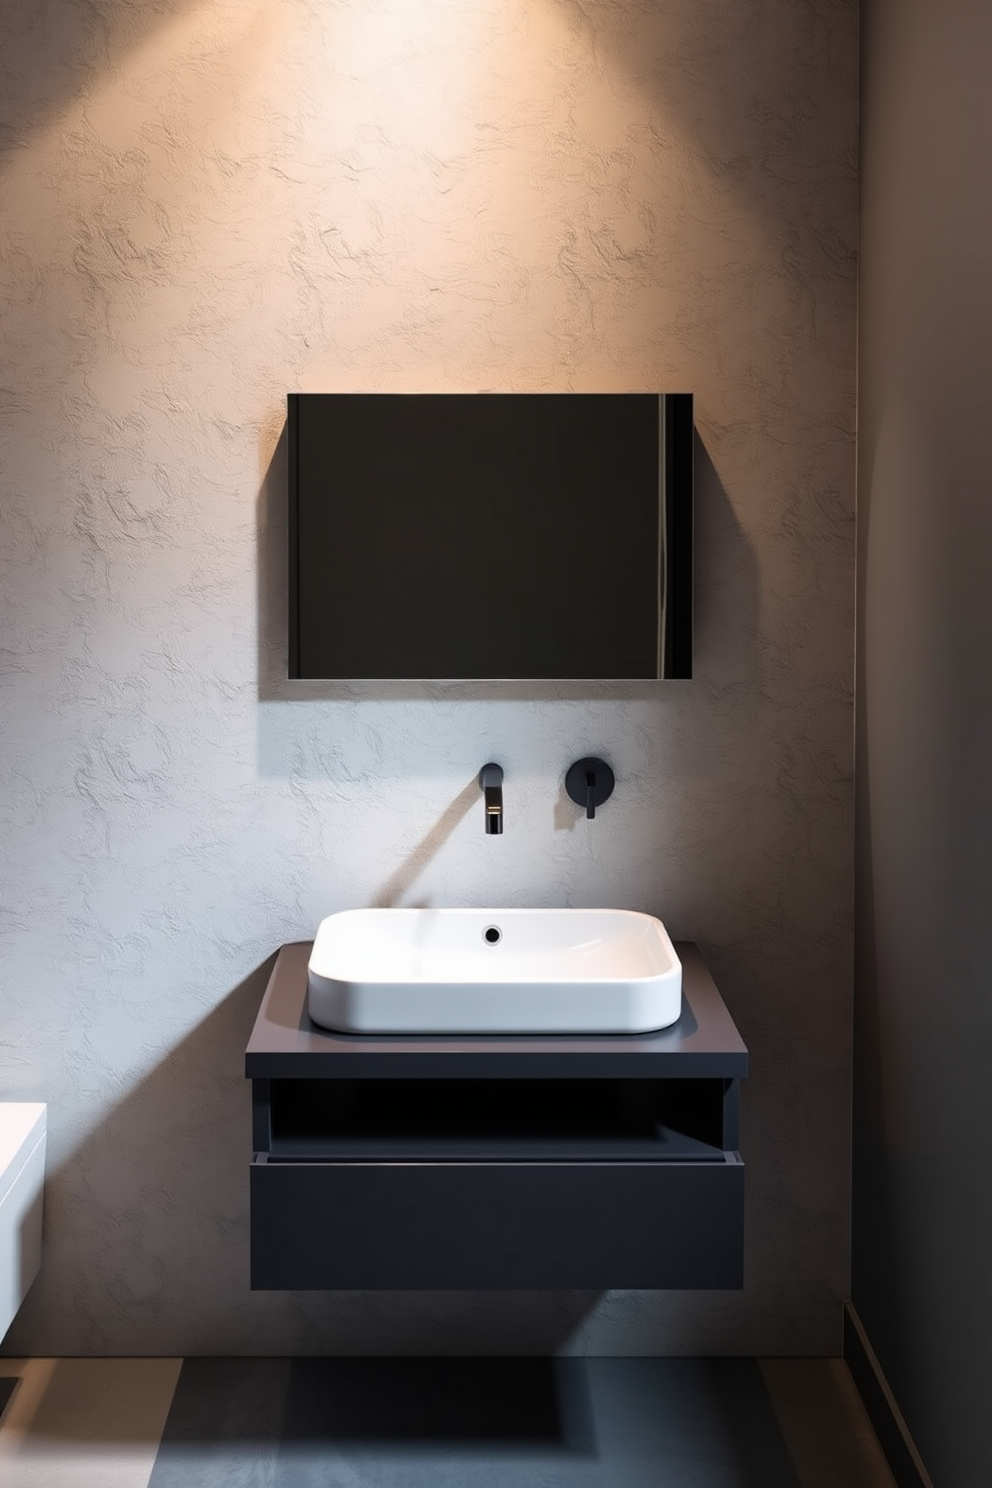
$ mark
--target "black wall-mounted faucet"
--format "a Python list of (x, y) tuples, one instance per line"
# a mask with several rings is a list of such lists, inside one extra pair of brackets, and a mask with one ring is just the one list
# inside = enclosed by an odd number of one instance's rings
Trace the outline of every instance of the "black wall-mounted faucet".
[(501, 834), (503, 830), (503, 805), (502, 794), (503, 768), (497, 764), (490, 762), (483, 766), (479, 776), (479, 784), (484, 793), (485, 803), (485, 830), (487, 834)]

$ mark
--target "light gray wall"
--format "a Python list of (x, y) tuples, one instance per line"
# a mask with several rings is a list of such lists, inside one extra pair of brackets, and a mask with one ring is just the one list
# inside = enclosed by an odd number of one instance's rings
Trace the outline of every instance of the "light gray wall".
[(992, 208), (988, 188), (992, 125), (987, 63), (992, 51), (992, 9), (979, 0), (867, 0), (865, 12), (861, 392), (859, 498), (863, 609), (861, 746), (866, 767), (862, 825), (871, 855), (862, 882), (866, 931), (858, 990), (853, 1299), (937, 1488), (978, 1488), (992, 1480), (987, 1388), (992, 1371), (992, 1188), (985, 1148), (992, 1121), (992, 940), (989, 933), (992, 890), (992, 569)]
[[(91, 7), (9, 0), (2, 10), (4, 437), (2, 451), (4, 561), (2, 1094), (49, 1100), (52, 1165), (44, 1271), (6, 1348), (41, 1353), (584, 1351), (599, 1353), (836, 1352), (848, 1279), (856, 20), (855, 0), (680, 0), (591, 4), (536, 0), (219, 0)], [(247, 1287), (248, 1101), (240, 1061), (271, 953), (335, 909), (360, 904), (601, 904), (659, 912), (676, 936), (699, 938), (754, 1055), (743, 1126), (748, 1175), (747, 1287), (742, 1294), (252, 1296)], [(696, 678), (649, 686), (285, 683), (283, 394), (316, 389), (688, 389), (696, 392), (700, 438)], [(601, 750), (617, 768), (617, 795), (590, 827), (562, 800), (561, 775), (572, 758)], [(505, 765), (506, 832), (486, 840), (474, 776), (490, 756)]]

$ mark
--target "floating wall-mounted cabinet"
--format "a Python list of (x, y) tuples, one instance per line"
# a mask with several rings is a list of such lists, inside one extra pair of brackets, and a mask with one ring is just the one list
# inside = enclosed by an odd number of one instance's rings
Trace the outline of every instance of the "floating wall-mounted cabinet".
[(312, 1024), (306, 1011), (308, 942), (281, 949), (248, 1046), (245, 1071), (253, 1081), (254, 1153), (251, 1168), (251, 1283), (256, 1289), (550, 1289), (733, 1288), (742, 1286), (744, 1168), (737, 1148), (740, 1080), (746, 1073), (747, 1052), (694, 945), (682, 945), (683, 1013), (677, 1024), (661, 1033), (612, 1037), (364, 1037), (329, 1033)]

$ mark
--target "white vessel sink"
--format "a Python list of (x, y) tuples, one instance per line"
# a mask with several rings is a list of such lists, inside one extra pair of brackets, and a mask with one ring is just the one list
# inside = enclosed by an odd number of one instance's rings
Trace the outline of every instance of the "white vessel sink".
[(634, 911), (599, 909), (360, 909), (337, 913), (320, 922), (308, 967), (308, 1010), (313, 1021), (335, 1031), (368, 1034), (384, 1033), (615, 1034), (648, 1032), (673, 1024), (681, 1013), (681, 963), (660, 920)]

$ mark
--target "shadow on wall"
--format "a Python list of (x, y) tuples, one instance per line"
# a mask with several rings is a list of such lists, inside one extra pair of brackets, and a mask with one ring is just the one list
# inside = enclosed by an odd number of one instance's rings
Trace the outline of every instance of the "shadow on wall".
[[(858, 176), (857, 135), (844, 129), (850, 143), (845, 171), (837, 171), (832, 121), (847, 121), (857, 97), (858, 0), (839, 0), (824, 6), (763, 7), (718, 0), (661, 7), (632, 5), (590, 6), (586, 0), (547, 0), (569, 20), (574, 31), (587, 33), (598, 54), (610, 54), (625, 81), (662, 105), (672, 125), (670, 137), (654, 134), (651, 145), (666, 155), (688, 148), (704, 160), (721, 192), (731, 197), (735, 207), (767, 223), (787, 222), (789, 237), (781, 242), (783, 266), (795, 268), (797, 238), (802, 235), (802, 256), (828, 260), (838, 253), (849, 260), (854, 246), (839, 237), (836, 223), (853, 221)], [(781, 174), (782, 147), (792, 140), (808, 153), (831, 152), (833, 190), (823, 191), (823, 177), (810, 173), (806, 219), (795, 217), (797, 181), (790, 176), (786, 187)], [(778, 108), (777, 125), (769, 128), (769, 114)], [(693, 229), (692, 207), (688, 204), (684, 217)], [(846, 11), (846, 35), (840, 21)]]
[[(243, 1073), (243, 1053), (274, 956), (229, 994), (59, 1162), (48, 1167), (45, 1198), (45, 1241), (59, 1237), (59, 1250), (70, 1259), (57, 1274), (45, 1264), (5, 1343), (16, 1352), (20, 1336), (30, 1340), (30, 1353), (143, 1352), (133, 1320), (140, 1315), (177, 1320), (185, 1314), (207, 1318), (217, 1298), (208, 1301), (213, 1274), (223, 1267), (222, 1294), (246, 1274), (242, 1233), (247, 1225), (247, 1178), (243, 1139), (239, 1167), (233, 1166), (239, 1138), (250, 1118), (250, 1099)], [(71, 1348), (45, 1322), (64, 1315)], [(243, 1198), (231, 1181), (232, 1173), (242, 1178)], [(191, 1300), (203, 1288), (204, 1306)]]
[(50, 0), (40, 7), (35, 0), (5, 0), (2, 11), (2, 67), (3, 115), (15, 125), (20, 134), (40, 130), (58, 113), (98, 83), (101, 77), (115, 73), (129, 54), (147, 45), (149, 39), (175, 19), (197, 8), (197, 0), (157, 0), (152, 4), (136, 6), (124, 0), (116, 4), (80, 5), (77, 0)]
[[(472, 781), (455, 797), (441, 815), (383, 884), (372, 900), (372, 908), (390, 908), (404, 904), (408, 907), (417, 907), (416, 901), (407, 900), (412, 884), (426, 869), (470, 810), (478, 805), (480, 791), (477, 781)], [(420, 907), (428, 907), (426, 902)]]
[[(655, 701), (680, 695), (669, 690), (691, 685), (668, 680), (660, 691), (656, 681), (589, 681), (388, 679), (288, 679), (288, 439), (285, 424), (262, 476), (257, 505), (257, 639), (259, 702), (452, 701)], [(729, 687), (747, 694), (759, 682), (760, 656), (758, 647), (759, 581), (756, 558), (712, 462), (697, 433), (694, 441), (696, 554), (693, 681), (725, 698), (728, 682), (722, 671), (707, 681), (708, 665), (729, 654), (736, 661)], [(734, 592), (713, 593), (713, 574), (726, 574)], [(720, 636), (715, 628), (729, 617), (732, 635)], [(259, 757), (269, 759), (270, 751), (262, 747)], [(694, 751), (684, 764), (692, 765)]]
[(273, 956), (242, 982), (62, 1160), (51, 1166), (46, 1183), (45, 1232), (50, 1242), (57, 1236), (60, 1267), (45, 1264), (4, 1342), (4, 1354), (180, 1355), (257, 1353), (260, 1335), (274, 1354), (436, 1354), (457, 1353), (554, 1354), (598, 1302), (599, 1292), (523, 1293), (253, 1293), (249, 1287), (248, 1171), (251, 1149), (250, 1083), (244, 1077), (244, 1051), (273, 962)]

